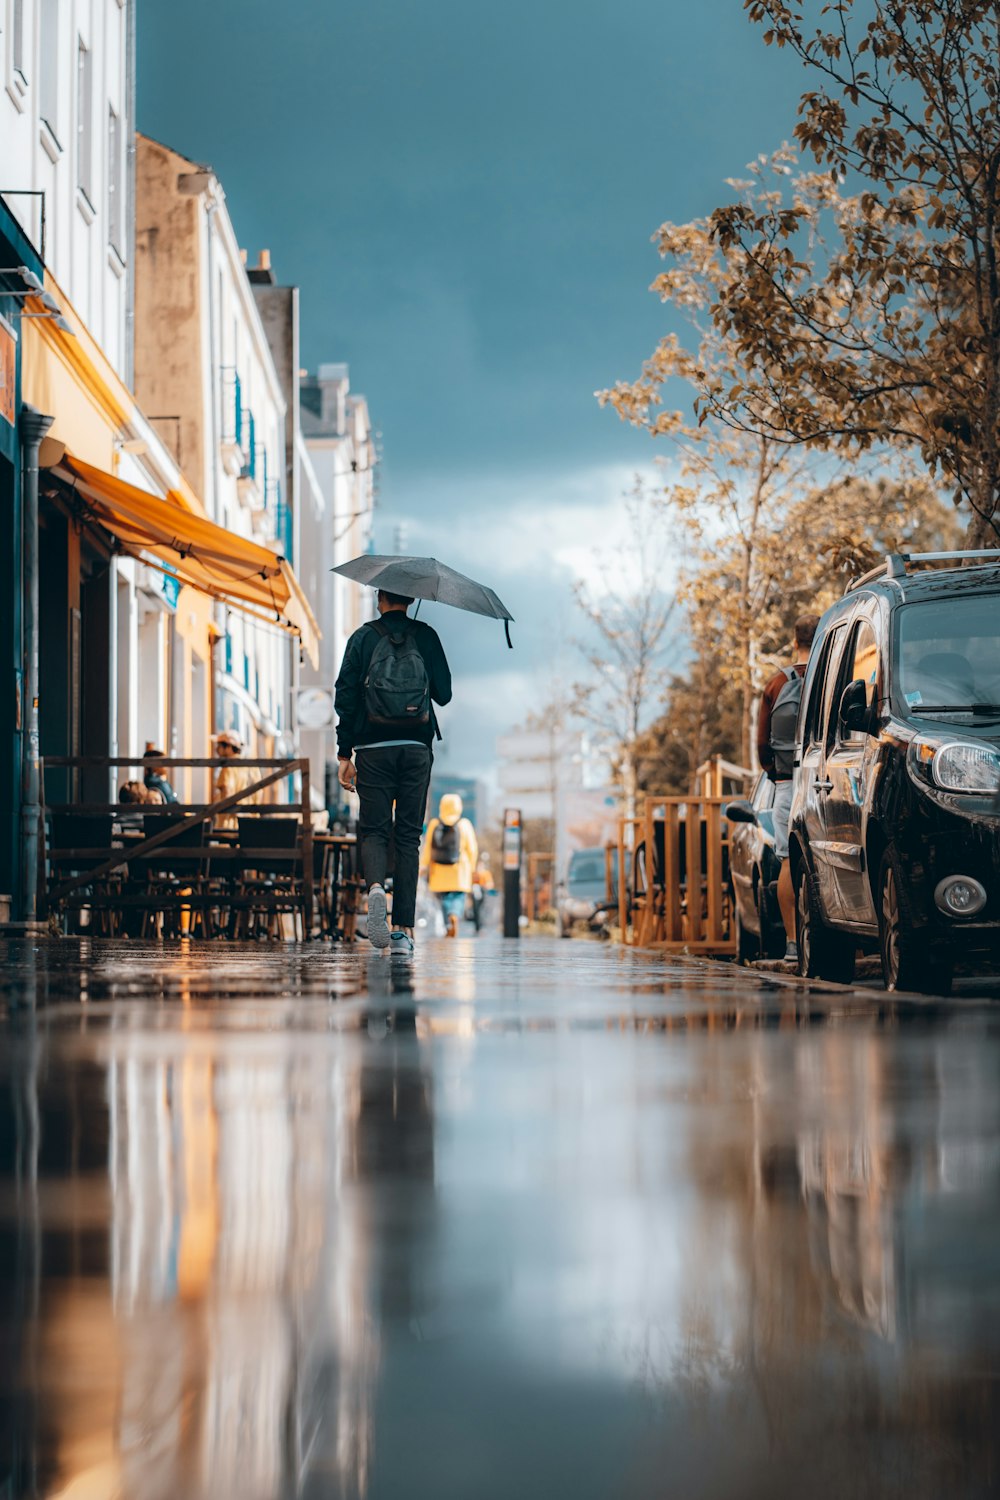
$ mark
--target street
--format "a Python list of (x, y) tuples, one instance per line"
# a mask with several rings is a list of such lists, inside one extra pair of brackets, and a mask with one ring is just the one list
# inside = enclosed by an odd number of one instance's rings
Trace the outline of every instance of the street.
[(995, 1001), (962, 988), (953, 1001), (891, 1001), (883, 993), (783, 986), (766, 975), (590, 944), (487, 935), (419, 946), (412, 965), (346, 947), (5, 941), (2, 945), (2, 1464), (10, 1495), (275, 1500), (279, 1497), (524, 1497), (977, 1496), (995, 1493), (1000, 1425), (1000, 1034)]

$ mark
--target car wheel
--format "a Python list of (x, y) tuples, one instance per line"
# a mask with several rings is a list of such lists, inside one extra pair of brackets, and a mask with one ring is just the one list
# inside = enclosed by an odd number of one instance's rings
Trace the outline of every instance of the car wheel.
[(796, 939), (798, 951), (798, 971), (801, 977), (815, 977), (834, 982), (849, 983), (855, 974), (856, 944), (854, 938), (832, 929), (825, 924), (820, 911), (813, 878), (802, 862), (796, 875)]
[(880, 869), (878, 891), (879, 946), (884, 984), (889, 992), (910, 991), (924, 994), (947, 995), (951, 989), (954, 961), (950, 951), (932, 947), (925, 933), (915, 926), (908, 892), (895, 851), (890, 846), (883, 856)]
[(757, 935), (747, 929), (744, 924), (741, 917), (738, 903), (734, 893), (732, 898), (733, 904), (733, 917), (736, 942), (737, 962), (742, 965), (747, 965), (755, 961), (760, 955), (760, 945)]

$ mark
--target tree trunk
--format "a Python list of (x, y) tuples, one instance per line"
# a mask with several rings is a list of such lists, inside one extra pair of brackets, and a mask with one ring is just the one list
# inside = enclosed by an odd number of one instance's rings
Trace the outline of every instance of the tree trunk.
[(626, 746), (623, 751), (621, 767), (621, 777), (626, 819), (631, 819), (635, 817), (636, 802), (636, 771), (634, 754), (632, 746)]
[(982, 500), (977, 500), (977, 507), (970, 519), (965, 538), (965, 546), (970, 549), (1000, 548), (1000, 528), (995, 508), (995, 497), (991, 487), (983, 486), (987, 491)]
[(752, 737), (754, 692), (748, 673), (742, 687), (741, 740), (741, 764), (749, 769), (753, 764), (753, 754)]

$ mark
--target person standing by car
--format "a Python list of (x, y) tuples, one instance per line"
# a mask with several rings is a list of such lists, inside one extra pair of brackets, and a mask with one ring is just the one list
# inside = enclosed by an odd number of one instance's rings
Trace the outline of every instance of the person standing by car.
[(478, 856), (478, 844), (472, 823), (463, 816), (463, 802), (457, 794), (446, 794), (441, 797), (438, 817), (431, 820), (426, 831), (420, 863), (422, 871), (427, 871), (429, 888), (439, 899), (445, 919), (447, 936), (455, 937), (473, 885)]
[(803, 682), (811, 645), (820, 619), (814, 613), (799, 616), (794, 625), (794, 664), (777, 672), (764, 687), (759, 713), (757, 736), (758, 757), (762, 768), (774, 783), (773, 820), (776, 857), (782, 862), (778, 880), (778, 902), (786, 935), (785, 962), (797, 961), (795, 934), (795, 901), (788, 861), (788, 836), (793, 784), (793, 767), (796, 726)]
[[(366, 622), (349, 638), (335, 688), (340, 784), (360, 797), (359, 838), (362, 868), (368, 892), (368, 937), (374, 947), (401, 953), (412, 952), (421, 836), (425, 814), (437, 726), (433, 705), (446, 706), (452, 697), (451, 672), (439, 637), (429, 625), (407, 617), (412, 598), (380, 590), (378, 596), (379, 620)], [(388, 926), (385, 883), (389, 870), (389, 845), (394, 834), (393, 931)]]

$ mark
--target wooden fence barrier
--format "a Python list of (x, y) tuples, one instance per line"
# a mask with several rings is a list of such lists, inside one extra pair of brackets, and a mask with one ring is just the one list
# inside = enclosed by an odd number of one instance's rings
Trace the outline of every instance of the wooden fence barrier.
[(730, 798), (716, 795), (645, 796), (637, 817), (618, 821), (618, 867), (625, 875), (613, 889), (608, 859), (608, 900), (617, 901), (621, 936), (623, 943), (725, 955), (736, 951), (729, 878), (728, 825), (721, 809)]
[(546, 910), (539, 901), (540, 890), (547, 882), (549, 889), (549, 897), (548, 908), (553, 905), (555, 898), (555, 855), (551, 852), (535, 852), (527, 855), (527, 879), (524, 903), (526, 915), (529, 921), (537, 920)]

